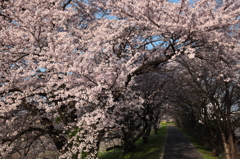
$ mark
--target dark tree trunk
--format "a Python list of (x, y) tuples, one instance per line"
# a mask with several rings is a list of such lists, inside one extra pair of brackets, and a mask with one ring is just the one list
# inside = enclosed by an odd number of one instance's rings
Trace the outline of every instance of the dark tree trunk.
[(154, 133), (157, 134), (158, 134), (159, 126), (158, 128), (157, 124), (153, 124), (154, 129)]
[(126, 138), (124, 139), (123, 140), (123, 149), (124, 153), (130, 152), (131, 151), (135, 149), (137, 147), (134, 145), (133, 138)]
[(143, 139), (143, 143), (148, 143), (151, 131), (152, 122), (149, 122), (148, 126), (145, 132), (142, 137)]

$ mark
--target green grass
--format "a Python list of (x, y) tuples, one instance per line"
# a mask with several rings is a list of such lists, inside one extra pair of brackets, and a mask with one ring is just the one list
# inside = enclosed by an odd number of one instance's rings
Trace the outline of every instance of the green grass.
[(160, 158), (161, 152), (166, 139), (166, 134), (167, 130), (166, 123), (161, 123), (161, 127), (159, 130), (157, 135), (156, 135), (152, 132), (148, 143), (146, 144), (143, 143), (141, 137), (136, 143), (136, 149), (135, 149), (131, 152), (124, 154), (123, 154), (121, 150), (117, 149), (110, 151), (102, 153), (99, 153), (99, 158), (102, 159), (156, 159)]
[[(117, 149), (102, 153), (99, 154), (99, 159), (156, 159), (160, 158), (161, 152), (166, 139), (167, 125), (176, 125), (172, 122), (165, 122), (161, 123), (162, 126), (158, 132), (160, 134), (156, 135), (152, 132), (149, 141), (149, 143), (145, 144), (143, 144), (141, 137), (136, 143), (136, 149), (131, 152), (124, 154), (123, 154), (121, 150)], [(205, 159), (218, 159), (218, 157), (215, 157), (213, 153), (205, 148), (205, 147), (201, 145), (192, 137), (180, 128), (178, 128), (179, 130), (187, 136), (191, 143), (192, 143)]]
[(207, 148), (200, 144), (190, 135), (183, 130), (181, 128), (177, 127), (190, 141), (198, 151), (204, 158), (205, 159), (218, 159), (218, 157), (215, 157), (213, 152), (209, 151)]

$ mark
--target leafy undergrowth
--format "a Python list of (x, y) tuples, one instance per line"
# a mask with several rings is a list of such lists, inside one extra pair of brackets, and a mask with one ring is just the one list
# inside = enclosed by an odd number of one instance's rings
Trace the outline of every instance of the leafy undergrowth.
[(131, 152), (124, 154), (123, 153), (121, 150), (117, 149), (99, 154), (99, 159), (155, 159), (160, 158), (161, 152), (165, 142), (166, 138), (166, 134), (167, 130), (166, 123), (161, 123), (161, 127), (159, 130), (157, 135), (152, 132), (148, 143), (146, 144), (143, 143), (142, 138), (139, 139), (136, 143), (136, 149), (135, 149)]
[(212, 151), (210, 151), (204, 146), (198, 143), (193, 137), (194, 136), (192, 136), (179, 127), (177, 127), (190, 141), (198, 151), (204, 158), (205, 159), (218, 159), (218, 157), (216, 157)]

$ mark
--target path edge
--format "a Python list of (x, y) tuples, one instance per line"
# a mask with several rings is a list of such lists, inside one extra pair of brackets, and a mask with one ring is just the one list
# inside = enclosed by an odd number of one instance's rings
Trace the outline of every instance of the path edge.
[(166, 137), (165, 142), (162, 149), (161, 154), (159, 159), (163, 159), (165, 148), (167, 140), (168, 132), (168, 125), (167, 127), (167, 131), (165, 137), (165, 139)]

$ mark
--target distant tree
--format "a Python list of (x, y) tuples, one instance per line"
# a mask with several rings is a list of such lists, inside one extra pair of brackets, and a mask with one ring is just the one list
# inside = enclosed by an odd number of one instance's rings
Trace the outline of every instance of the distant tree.
[(182, 69), (179, 76), (178, 75), (176, 81), (181, 86), (178, 91), (175, 92), (175, 98), (177, 103), (183, 110), (187, 114), (193, 115), (189, 119), (192, 123), (193, 128), (199, 120), (205, 124), (205, 126), (211, 129), (217, 129), (217, 132), (219, 132), (219, 137), (221, 137), (222, 144), (225, 154), (226, 158), (236, 158), (236, 150), (238, 139), (235, 138), (234, 132), (239, 125), (237, 116), (238, 116), (240, 93), (239, 80), (238, 57), (228, 57), (228, 59), (222, 59), (224, 55), (229, 53), (224, 51), (223, 49), (215, 51), (210, 47), (205, 50), (200, 49), (197, 57), (193, 59), (190, 59), (186, 57), (182, 57), (176, 60), (180, 63), (179, 67), (183, 68)]

